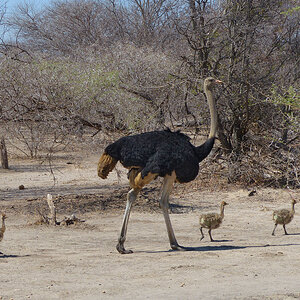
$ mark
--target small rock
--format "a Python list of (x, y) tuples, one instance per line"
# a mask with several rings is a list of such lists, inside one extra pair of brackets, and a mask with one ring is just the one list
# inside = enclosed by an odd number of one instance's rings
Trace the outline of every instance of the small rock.
[(251, 191), (248, 195), (249, 196), (254, 196), (254, 195), (256, 192), (256, 190)]

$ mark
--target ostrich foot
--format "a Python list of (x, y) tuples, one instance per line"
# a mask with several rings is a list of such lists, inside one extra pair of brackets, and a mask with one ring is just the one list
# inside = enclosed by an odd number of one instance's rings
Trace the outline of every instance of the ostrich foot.
[(134, 252), (131, 250), (127, 250), (125, 249), (123, 244), (119, 243), (118, 243), (116, 247), (117, 251), (122, 254), (130, 254)]
[(170, 244), (170, 245), (173, 251), (174, 250), (181, 251), (186, 250), (186, 248), (177, 244)]

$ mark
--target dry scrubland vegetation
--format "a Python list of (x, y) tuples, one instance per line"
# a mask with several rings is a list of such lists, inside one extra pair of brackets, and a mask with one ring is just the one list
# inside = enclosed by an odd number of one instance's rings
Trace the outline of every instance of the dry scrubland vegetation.
[[(1, 131), (8, 149), (19, 150), (19, 156), (37, 158), (46, 154), (49, 159), (70, 144), (75, 138), (77, 144), (87, 128), (93, 128), (92, 137), (98, 138), (98, 144), (102, 147), (115, 137), (162, 128), (181, 129), (196, 139), (207, 135), (208, 111), (203, 94), (202, 79), (210, 75), (223, 80), (225, 85), (218, 92), (219, 130), (219, 143), (210, 160), (210, 171), (233, 183), (287, 187), (299, 187), (299, 31), (298, 23), (299, 9), (295, 1), (175, 1), (171, 0), (149, 1), (131, 0), (126, 2), (118, 1), (55, 1), (40, 10), (28, 4), (20, 5), (13, 14), (7, 15), (5, 2), (0, 5), (0, 18), (2, 34), (0, 49), (0, 115)], [(97, 139), (86, 141), (87, 147)]]

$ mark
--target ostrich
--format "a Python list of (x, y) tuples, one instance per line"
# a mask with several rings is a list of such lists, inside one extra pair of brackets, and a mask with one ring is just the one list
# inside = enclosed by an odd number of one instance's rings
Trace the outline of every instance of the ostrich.
[(201, 215), (199, 219), (201, 236), (201, 241), (204, 237), (204, 235), (202, 229), (202, 228), (206, 228), (210, 229), (208, 231), (210, 238), (211, 242), (215, 242), (214, 241), (211, 234), (211, 230), (214, 229), (219, 228), (223, 220), (224, 216), (224, 206), (229, 204), (224, 201), (222, 201), (220, 207), (220, 214), (218, 213), (209, 213)]
[(295, 207), (294, 207), (297, 202), (293, 199), (291, 203), (292, 205), (291, 210), (285, 209), (275, 210), (273, 213), (273, 219), (275, 223), (275, 225), (272, 233), (273, 237), (275, 234), (275, 230), (278, 224), (282, 224), (284, 229), (285, 235), (289, 235), (288, 234), (286, 230), (285, 225), (290, 223), (292, 220), (294, 216), (295, 212)]
[(128, 176), (129, 182), (131, 189), (127, 195), (127, 202), (122, 224), (120, 235), (116, 247), (119, 253), (124, 254), (132, 253), (132, 250), (125, 250), (124, 243), (126, 239), (127, 228), (132, 204), (136, 199), (139, 193), (144, 186), (159, 176), (164, 177), (163, 185), (161, 195), (159, 202), (162, 209), (166, 225), (171, 248), (174, 250), (185, 250), (186, 248), (178, 244), (172, 227), (168, 212), (169, 202), (169, 196), (173, 187), (173, 182), (186, 183), (195, 179), (199, 171), (199, 162), (206, 158), (210, 152), (214, 144), (217, 127), (217, 120), (216, 105), (212, 91), (214, 86), (223, 82), (208, 76), (204, 81), (204, 91), (208, 102), (211, 119), (210, 131), (208, 139), (201, 145), (196, 147), (189, 142), (190, 138), (178, 131), (173, 133), (169, 130), (147, 132), (145, 133), (123, 137), (106, 147), (98, 163), (98, 176), (105, 179), (114, 168), (118, 160), (125, 168), (129, 169)]

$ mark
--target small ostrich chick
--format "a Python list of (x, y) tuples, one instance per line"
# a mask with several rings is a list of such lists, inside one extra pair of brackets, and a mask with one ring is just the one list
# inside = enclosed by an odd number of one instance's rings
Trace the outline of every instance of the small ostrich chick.
[(2, 227), (0, 229), (0, 242), (1, 242), (4, 236), (4, 233), (6, 228), (5, 223), (5, 219), (7, 218), (5, 214), (3, 212), (2, 215)]
[(204, 235), (202, 229), (202, 228), (206, 228), (209, 229), (208, 231), (210, 238), (210, 239), (212, 242), (214, 241), (211, 234), (211, 230), (214, 229), (218, 228), (221, 224), (223, 220), (224, 216), (224, 206), (229, 204), (224, 201), (222, 201), (220, 207), (220, 214), (216, 213), (212, 213), (202, 214), (199, 219), (201, 236), (201, 241), (204, 237)]
[(287, 231), (286, 230), (285, 225), (290, 223), (292, 220), (294, 216), (295, 212), (295, 207), (294, 207), (297, 202), (293, 199), (291, 203), (292, 205), (292, 206), (291, 210), (285, 209), (275, 210), (273, 213), (273, 219), (275, 223), (274, 229), (273, 230), (272, 235), (275, 235), (275, 230), (278, 224), (284, 225), (283, 226), (283, 228), (286, 235), (288, 235)]

